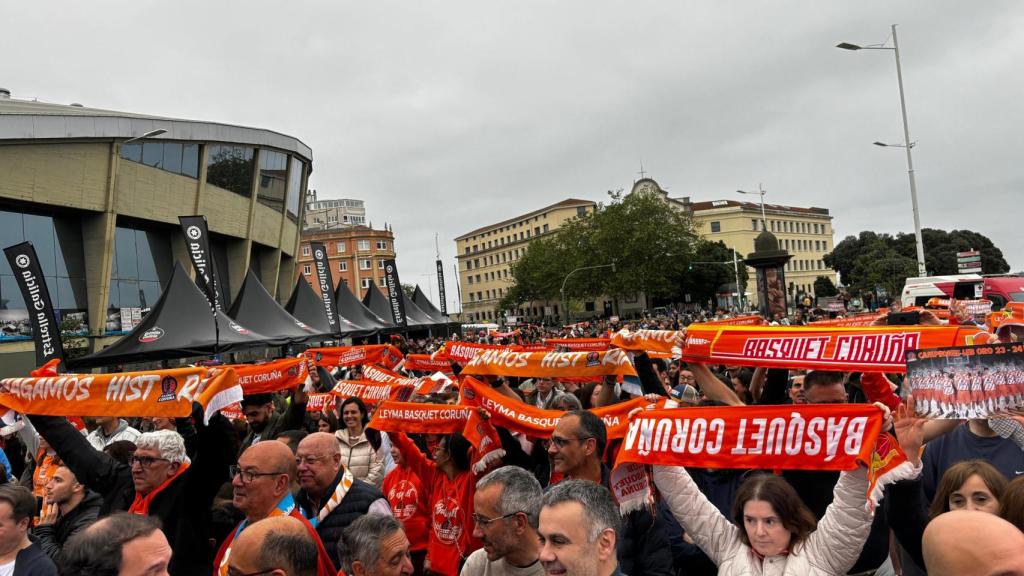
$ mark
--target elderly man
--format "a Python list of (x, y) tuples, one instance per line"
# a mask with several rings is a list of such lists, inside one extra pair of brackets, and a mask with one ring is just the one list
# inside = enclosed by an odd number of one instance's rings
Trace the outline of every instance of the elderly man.
[(57, 574), (56, 567), (34, 538), (30, 536), (29, 531), (33, 517), (36, 513), (36, 499), (27, 488), (14, 484), (0, 485), (0, 575), (50, 576)]
[(136, 514), (157, 516), (176, 554), (170, 562), (170, 574), (174, 576), (212, 573), (213, 551), (210, 544), (210, 511), (217, 492), (227, 476), (229, 463), (235, 458), (230, 438), (234, 433), (230, 423), (219, 414), (213, 416), (208, 425), (203, 425), (202, 407), (196, 404), (192, 419), (197, 425), (197, 455), (193, 463), (186, 456), (185, 441), (178, 432), (163, 430), (144, 433), (136, 439), (137, 450), (126, 465), (92, 448), (81, 434), (62, 417), (29, 416), (31, 421), (81, 483), (102, 496), (101, 516), (116, 510), (127, 510)]
[(222, 544), (213, 565), (221, 576), (228, 575), (229, 561), (237, 539), (253, 524), (267, 518), (279, 516), (292, 516), (306, 527), (318, 550), (318, 575), (323, 576), (334, 576), (336, 571), (314, 528), (302, 516), (298, 510), (290, 490), (296, 475), (296, 464), (291, 450), (282, 443), (273, 441), (259, 442), (245, 450), (236, 465), (230, 468), (233, 490), (233, 504), (245, 515), (245, 519), (231, 532)]
[[(586, 480), (608, 488), (610, 480), (610, 470), (601, 463), (607, 440), (607, 432), (604, 422), (590, 411), (572, 411), (564, 414), (558, 421), (551, 437), (548, 452), (551, 457), (553, 471), (562, 473), (566, 479)], [(622, 571), (631, 576), (665, 576), (674, 573), (672, 558), (665, 528), (646, 508), (629, 512), (625, 517), (625, 526), (619, 546), (619, 561), (622, 566)]]
[(924, 559), (929, 574), (933, 576), (965, 576), (1024, 575), (1024, 535), (1012, 524), (990, 513), (964, 510), (940, 514), (929, 523), (924, 533), (922, 543)]
[(90, 525), (97, 519), (102, 502), (99, 495), (89, 490), (79, 482), (68, 467), (61, 465), (56, 470), (47, 485), (42, 517), (33, 530), (44, 551), (54, 560), (59, 556), (62, 546), (71, 536)]
[(117, 513), (98, 521), (68, 540), (60, 557), (60, 575), (73, 576), (88, 574), (92, 576), (109, 576), (132, 575), (162, 576), (167, 574), (172, 556), (172, 549), (160, 527), (159, 520), (154, 517), (123, 513)]
[(567, 480), (553, 487), (544, 496), (539, 517), (539, 527), (540, 545), (539, 558), (548, 576), (560, 575), (583, 576), (620, 576), (616, 550), (621, 526), (619, 512), (608, 490), (592, 482), (580, 480)]
[(368, 513), (391, 515), (391, 509), (383, 495), (378, 489), (354, 477), (342, 464), (340, 446), (335, 436), (329, 433), (318, 432), (309, 435), (300, 442), (295, 457), (300, 488), (296, 496), (296, 502), (302, 514), (316, 529), (333, 565), (338, 566), (337, 545), (343, 530), (357, 518)]
[(338, 552), (343, 572), (351, 576), (411, 576), (414, 572), (410, 549), (410, 543), (400, 522), (392, 516), (369, 514), (358, 519), (345, 529), (338, 545)]
[(315, 576), (322, 575), (321, 568), (317, 561), (318, 549), (322, 548), (316, 539), (299, 520), (290, 516), (279, 516), (265, 519), (255, 523), (238, 537), (229, 561), (230, 570), (225, 573), (267, 576)]
[(540, 484), (534, 476), (522, 468), (514, 466), (504, 466), (489, 473), (477, 482), (474, 498), (474, 536), (483, 542), (483, 548), (477, 550), (468, 557), (461, 571), (462, 576), (540, 576), (545, 572), (539, 561), (538, 517), (543, 495)]

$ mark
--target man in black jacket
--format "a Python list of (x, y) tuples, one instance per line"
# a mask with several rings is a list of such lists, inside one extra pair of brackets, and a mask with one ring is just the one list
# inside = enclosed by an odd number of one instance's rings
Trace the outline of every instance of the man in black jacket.
[(241, 402), (242, 410), (249, 427), (249, 433), (244, 437), (238, 451), (239, 456), (251, 445), (263, 440), (273, 440), (284, 430), (300, 429), (304, 423), (305, 415), (306, 397), (300, 386), (286, 409), (282, 414), (276, 412), (272, 394), (255, 394), (245, 396)]
[(55, 562), (58, 557), (64, 543), (73, 535), (88, 526), (97, 519), (102, 502), (101, 497), (78, 482), (74, 475), (68, 467), (62, 465), (58, 467), (46, 488), (47, 493), (41, 518), (33, 530), (43, 549)]
[(193, 418), (198, 437), (196, 458), (189, 462), (185, 454), (185, 444), (180, 434), (165, 430), (146, 433), (137, 438), (137, 449), (128, 466), (91, 447), (80, 433), (62, 417), (28, 416), (36, 428), (50, 444), (79, 481), (102, 496), (101, 516), (116, 510), (126, 510), (158, 517), (175, 553), (168, 570), (172, 576), (181, 576), (212, 573), (213, 551), (209, 543), (210, 511), (214, 497), (228, 477), (228, 467), (234, 460), (234, 452), (230, 437), (234, 432), (229, 422), (219, 414), (212, 417), (208, 425), (203, 425), (203, 411), (200, 405), (194, 404)]

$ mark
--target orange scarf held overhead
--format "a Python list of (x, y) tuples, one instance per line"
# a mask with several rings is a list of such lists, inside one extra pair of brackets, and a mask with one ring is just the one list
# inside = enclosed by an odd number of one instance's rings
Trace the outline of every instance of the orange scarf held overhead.
[(747, 315), (730, 318), (725, 318), (706, 321), (705, 324), (724, 325), (749, 325), (754, 326), (767, 324), (762, 316), (758, 315)]
[[(467, 376), (462, 383), (462, 402), (467, 405), (482, 406), (491, 414), (490, 423), (494, 426), (504, 428), (512, 432), (538, 438), (549, 438), (565, 411), (540, 409), (504, 395), (476, 379)], [(629, 426), (628, 415), (632, 410), (649, 406), (650, 402), (643, 398), (635, 398), (628, 401), (589, 410), (603, 420), (606, 426), (608, 439), (624, 438)]]
[(377, 404), (383, 401), (396, 399), (402, 388), (407, 388), (407, 385), (401, 384), (384, 383), (368, 380), (353, 381), (349, 380), (340, 380), (331, 391), (333, 396), (343, 399), (351, 397), (358, 397), (367, 404)]
[(463, 375), (497, 375), (523, 377), (586, 377), (612, 375), (627, 376), (636, 376), (636, 371), (626, 353), (618, 349), (610, 349), (603, 352), (524, 352), (487, 350), (474, 357), (462, 370)]
[(424, 372), (441, 372), (451, 376), (453, 372), (451, 365), (447, 358), (433, 358), (429, 355), (425, 354), (407, 354), (403, 367), (406, 370)]
[(395, 347), (388, 344), (382, 345), (372, 345), (311, 348), (305, 351), (305, 355), (310, 358), (319, 366), (346, 366), (372, 364), (379, 364), (391, 368), (398, 364), (403, 358), (402, 353)]
[(228, 365), (236, 372), (238, 379), (238, 383), (242, 388), (244, 395), (250, 395), (268, 393), (294, 388), (304, 383), (308, 375), (307, 360), (301, 356), (296, 358), (285, 358), (260, 364), (240, 364)]
[(739, 326), (692, 324), (687, 328), (682, 360), (705, 363), (797, 369), (812, 369), (837, 371), (905, 373), (905, 355), (909, 350), (958, 346), (967, 343), (969, 338), (983, 331), (976, 327), (954, 326), (800, 327), (771, 326)]
[(666, 330), (643, 330), (631, 331), (624, 329), (617, 332), (612, 336), (611, 345), (625, 350), (654, 352), (671, 354), (678, 358), (680, 352), (679, 343), (684, 335), (684, 331)]
[(434, 359), (447, 359), (461, 364), (465, 364), (471, 360), (477, 355), (488, 350), (501, 350), (522, 351), (522, 346), (511, 346), (491, 345), (458, 341), (446, 342), (441, 349), (430, 356)]
[(129, 513), (144, 515), (149, 515), (149, 506), (156, 496), (160, 493), (185, 472), (189, 467), (189, 462), (182, 462), (174, 474), (154, 489), (145, 495), (136, 492), (134, 500), (128, 510)]
[(424, 433), (429, 434), (450, 434), (463, 431), (474, 409), (470, 406), (386, 401), (379, 405), (367, 427), (386, 432)]
[(564, 351), (604, 351), (609, 348), (610, 342), (610, 338), (549, 338), (544, 340), (544, 344), (551, 350)]

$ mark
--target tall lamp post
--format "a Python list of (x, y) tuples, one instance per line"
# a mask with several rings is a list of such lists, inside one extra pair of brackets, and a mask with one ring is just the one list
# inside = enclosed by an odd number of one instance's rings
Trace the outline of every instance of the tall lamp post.
[(573, 270), (568, 273), (563, 280), (560, 290), (561, 299), (562, 301), (563, 313), (565, 320), (565, 324), (568, 324), (570, 320), (565, 291), (566, 282), (572, 275), (579, 271), (606, 268), (611, 267), (613, 274), (615, 271), (615, 263), (610, 263), (610, 264), (580, 267)]
[(732, 261), (715, 262), (713, 261), (694, 261), (689, 263), (689, 269), (692, 270), (693, 265), (727, 265), (732, 264), (734, 272), (736, 296), (738, 302), (738, 306), (741, 311), (744, 307), (744, 297), (745, 293), (739, 284), (738, 263), (743, 260), (737, 258), (737, 253), (735, 249), (730, 249), (732, 252)]
[(767, 229), (765, 208), (764, 201), (764, 197), (766, 193), (766, 190), (764, 190), (763, 185), (759, 183), (759, 188), (757, 192), (751, 191), (737, 190), (736, 192), (741, 194), (750, 195), (756, 195), (760, 196), (760, 205), (762, 216), (762, 231)]
[[(837, 48), (854, 51), (861, 50), (892, 50), (895, 56), (898, 83), (905, 142), (901, 145), (891, 145), (906, 148), (907, 168), (910, 186), (915, 232), (918, 267), (919, 276), (927, 276), (918, 205), (916, 183), (911, 151), (913, 144), (910, 139), (909, 128), (906, 108), (898, 41), (895, 23), (891, 27), (893, 43), (892, 47), (881, 44), (863, 46), (844, 42), (837, 45)], [(876, 141), (875, 145), (886, 146), (890, 145)]]

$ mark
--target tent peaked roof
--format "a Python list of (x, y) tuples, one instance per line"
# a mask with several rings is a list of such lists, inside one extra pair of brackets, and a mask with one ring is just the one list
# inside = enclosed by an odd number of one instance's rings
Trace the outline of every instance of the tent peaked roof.
[(427, 296), (423, 292), (420, 287), (416, 285), (412, 301), (425, 313), (438, 323), (447, 323), (448, 321), (438, 308), (434, 306)]
[[(385, 319), (389, 326), (395, 327), (390, 309), (390, 305), (386, 296), (377, 289), (375, 285), (371, 284), (366, 293), (362, 301), (363, 305), (380, 317)], [(407, 325), (413, 327), (414, 323), (411, 319), (407, 319)]]
[(358, 325), (374, 330), (379, 330), (395, 327), (390, 318), (390, 313), (381, 316), (365, 306), (349, 289), (346, 283), (340, 282), (335, 292), (335, 300), (338, 313)]
[(80, 359), (69, 361), (71, 368), (93, 367), (205, 355), (216, 352), (227, 352), (265, 344), (268, 337), (245, 328), (220, 310), (216, 315), (216, 327), (206, 296), (192, 280), (179, 262), (175, 262), (175, 268), (167, 285), (153, 308), (132, 331), (105, 349)]
[(306, 280), (300, 274), (295, 288), (285, 308), (289, 314), (311, 327), (319, 333), (324, 334), (330, 334), (332, 330), (325, 313), (323, 302)]
[(423, 326), (433, 326), (444, 323), (437, 321), (424, 311), (402, 290), (401, 292), (404, 304), (407, 320), (412, 325), (414, 323)]
[(301, 342), (325, 334), (289, 314), (267, 291), (251, 268), (250, 268), (228, 315), (241, 324), (252, 328), (279, 344)]

